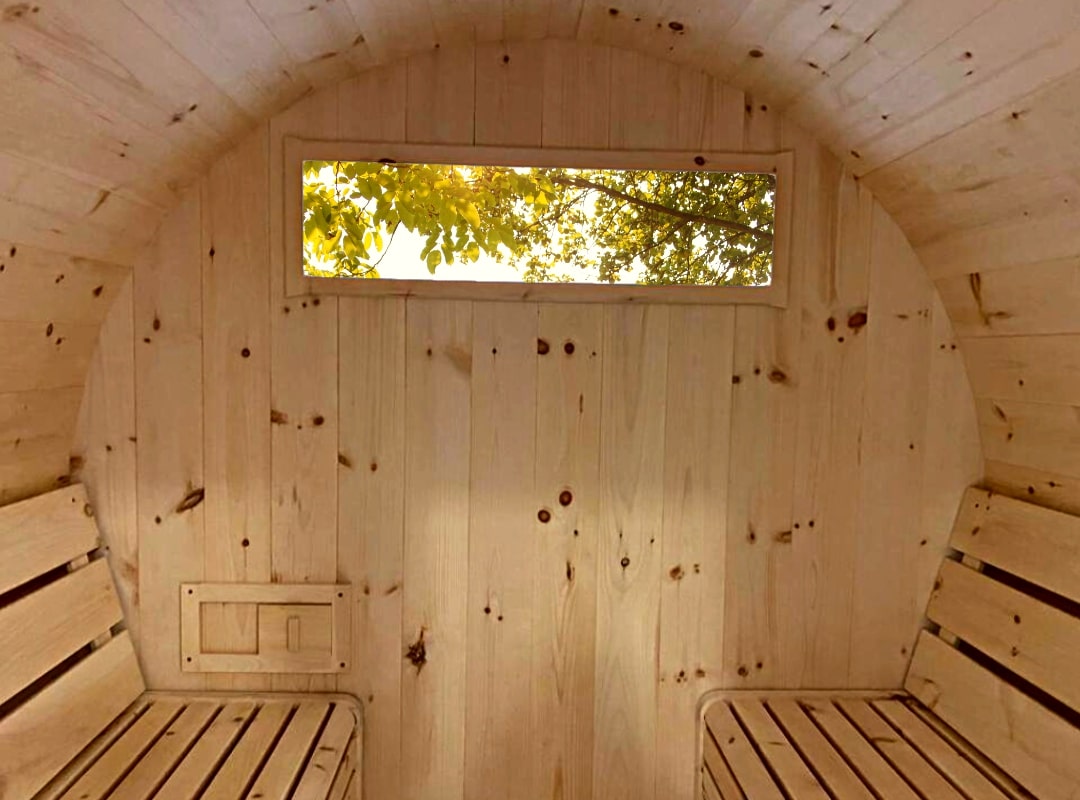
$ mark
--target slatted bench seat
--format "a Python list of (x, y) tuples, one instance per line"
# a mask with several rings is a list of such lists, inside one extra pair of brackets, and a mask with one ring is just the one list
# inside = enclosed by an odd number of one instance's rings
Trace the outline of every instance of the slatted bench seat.
[(964, 800), (1080, 800), (1080, 518), (972, 488), (965, 495), (949, 542), (956, 555), (944, 561), (927, 609), (928, 627), (920, 634), (902, 690), (875, 692), (715, 692), (703, 701), (700, 772), (705, 800), (802, 800), (806, 798), (880, 798), (904, 800)]
[(263, 800), (337, 800), (360, 797), (360, 706), (346, 695), (238, 695), (147, 692), (106, 561), (100, 555), (98, 533), (83, 488), (75, 486), (0, 509), (0, 800), (126, 800), (133, 798), (232, 800), (248, 797)]

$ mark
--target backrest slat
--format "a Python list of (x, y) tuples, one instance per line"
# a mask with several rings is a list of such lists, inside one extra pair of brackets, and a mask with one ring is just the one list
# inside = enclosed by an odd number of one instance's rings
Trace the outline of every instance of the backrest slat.
[(1080, 517), (1056, 511), (972, 487), (965, 493), (950, 541), (951, 547), (1076, 602), (1080, 602)]
[(137, 664), (129, 635), (123, 632), (86, 658), (0, 721), (0, 783), (5, 797), (18, 798), (30, 797), (41, 788), (136, 699), (146, 689)]
[(945, 561), (927, 610), (927, 616), (936, 623), (1057, 699), (1080, 712), (1080, 619), (957, 562)]
[(976, 663), (958, 650), (927, 631), (922, 631), (905, 684), (905, 689), (1042, 800), (1074, 800), (1080, 781), (1080, 730), (1023, 692)]
[(95, 549), (99, 542), (99, 534), (90, 513), (85, 490), (81, 485), (74, 485), (38, 497), (0, 508), (0, 595), (18, 586)]
[(0, 608), (0, 652), (6, 666), (0, 673), (0, 705), (122, 620), (122, 613), (106, 562), (102, 558), (40, 589), (8, 606)]
[(1080, 779), (1080, 716), (1080, 538), (1080, 518), (973, 487), (965, 493), (949, 544), (964, 556), (962, 562), (945, 559), (927, 607), (927, 618), (938, 627), (920, 633), (904, 687), (934, 714), (1036, 796), (1048, 800), (1076, 800)]

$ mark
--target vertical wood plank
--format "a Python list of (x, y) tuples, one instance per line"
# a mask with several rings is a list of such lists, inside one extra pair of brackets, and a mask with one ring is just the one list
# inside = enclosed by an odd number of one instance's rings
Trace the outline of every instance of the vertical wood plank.
[(547, 343), (550, 352), (537, 361), (535, 498), (546, 499), (551, 516), (547, 524), (535, 519), (537, 546), (532, 633), (533, 729), (547, 731), (536, 740), (534, 796), (586, 800), (592, 797), (592, 776), (598, 519), (600, 490), (599, 447), (602, 365), (603, 307), (544, 303), (539, 310), (539, 341)]
[(550, 147), (605, 148), (610, 139), (610, 102), (611, 50), (599, 47), (582, 48), (570, 42), (545, 41), (542, 120), (542, 146)]
[[(736, 309), (730, 466), (731, 481), (728, 498), (723, 683), (732, 687), (783, 685), (782, 676), (798, 668), (805, 654), (802, 641), (786, 642), (783, 634), (792, 628), (788, 578), (793, 574), (793, 556), (785, 538), (793, 529), (793, 476), (797, 429), (797, 386), (802, 377), (798, 349), (801, 335), (802, 259), (791, 259), (787, 310), (740, 306)], [(769, 113), (752, 111), (753, 100), (747, 96), (744, 150), (776, 151), (784, 142), (778, 121)]]
[(134, 290), (132, 276), (123, 283), (103, 323), (83, 394), (73, 451), (80, 467), (74, 476), (85, 485), (103, 540), (109, 548), (109, 562), (124, 613), (125, 622), (135, 641), (139, 639), (139, 582), (136, 453)]
[(663, 474), (664, 422), (670, 313), (667, 306), (611, 307), (605, 308), (603, 383), (601, 422), (601, 495), (598, 552), (598, 583), (594, 797), (613, 798), (639, 795), (643, 788), (650, 797), (656, 776), (657, 695), (657, 662), (663, 514)]
[(338, 677), (338, 688), (360, 697), (364, 703), (364, 726), (370, 733), (363, 746), (363, 770), (367, 793), (373, 797), (399, 797), (401, 776), (401, 688), (404, 513), (405, 496), (405, 411), (406, 405), (405, 338), (406, 301), (402, 299), (342, 299), (340, 309), (340, 381), (338, 578), (354, 586), (352, 670)]
[[(204, 404), (205, 515), (204, 578), (213, 581), (266, 583), (270, 581), (270, 372), (271, 366), (267, 184), (269, 179), (268, 126), (263, 125), (216, 164), (203, 184), (202, 277)], [(255, 607), (236, 604), (205, 610), (203, 633), (224, 644), (241, 640), (256, 629)], [(269, 680), (262, 676), (207, 676), (208, 689), (269, 690)]]
[(528, 764), (533, 757), (536, 728), (522, 724), (523, 711), (531, 706), (532, 677), (530, 668), (534, 573), (538, 538), (545, 532), (533, 524), (539, 513), (549, 520), (559, 498), (533, 497), (536, 444), (537, 361), (544, 357), (557, 357), (557, 351), (538, 357), (538, 307), (531, 303), (477, 303), (473, 311), (469, 511), (467, 640), (468, 676), (466, 720), (465, 797), (532, 798), (529, 778), (505, 767), (509, 764)]
[(899, 229), (880, 207), (875, 205), (868, 319), (868, 364), (861, 458), (863, 462), (856, 560), (852, 625), (851, 686), (868, 688), (899, 685), (907, 666), (922, 611), (916, 604), (921, 547), (926, 535), (922, 529), (923, 446), (926, 432), (930, 365), (932, 287)]
[(941, 300), (934, 291), (931, 301), (931, 331), (928, 373), (928, 399), (925, 431), (921, 450), (923, 462), (919, 554), (914, 592), (914, 607), (921, 614), (926, 605), (941, 563), (947, 552), (947, 545), (958, 503), (965, 489), (983, 479), (983, 456), (975, 401), (964, 364), (963, 353)]
[(696, 706), (704, 692), (719, 685), (722, 663), (726, 531), (724, 526), (728, 484), (735, 309), (729, 306), (674, 308), (670, 309), (664, 447), (662, 564), (660, 595), (658, 716), (656, 748), (658, 762), (657, 797), (693, 798), (697, 780), (692, 759), (696, 749)]
[(540, 147), (542, 131), (544, 69), (545, 47), (541, 41), (522, 41), (477, 45), (475, 75), (475, 144), (480, 145)]
[(340, 134), (343, 139), (394, 142), (405, 141), (407, 82), (408, 75), (406, 62), (401, 62), (366, 70), (359, 75), (338, 85)]
[(710, 98), (710, 85), (703, 73), (683, 68), (669, 62), (661, 62), (643, 54), (614, 49), (611, 53), (611, 147), (615, 149), (700, 149), (704, 139), (706, 111)]
[(793, 247), (803, 265), (802, 315), (798, 393), (799, 420), (795, 459), (792, 529), (781, 537), (788, 541), (795, 562), (788, 580), (791, 608), (778, 607), (788, 621), (782, 637), (794, 637), (802, 651), (802, 662), (783, 675), (783, 686), (846, 686), (851, 641), (851, 593), (838, 588), (853, 584), (857, 538), (859, 476), (864, 466), (860, 458), (868, 338), (864, 326), (869, 294), (872, 197), (848, 176), (842, 174), (839, 163), (810, 139), (801, 138), (795, 204), (798, 216)]
[[(336, 297), (286, 296), (288, 268), (271, 270), (271, 579), (276, 582), (332, 582), (337, 576), (338, 367), (338, 301)], [(271, 163), (281, 163), (281, 142), (285, 135), (335, 136), (338, 125), (338, 92), (329, 90), (309, 97), (271, 122)], [(303, 677), (275, 677), (271, 684), (276, 691), (332, 690), (336, 684), (334, 676), (307, 676)], [(280, 170), (271, 170), (271, 202), (280, 201), (282, 189)], [(279, 242), (277, 235), (271, 224), (271, 242)]]
[(405, 519), (404, 568), (402, 698), (402, 763), (408, 765), (402, 776), (403, 795), (410, 797), (452, 800), (464, 794), (466, 655), (470, 437), (470, 387), (472, 364), (472, 303), (411, 300), (407, 309), (406, 362)]
[(146, 680), (150, 688), (199, 689), (206, 685), (202, 675), (180, 673), (179, 583), (203, 579), (204, 530), (203, 413), (200, 199), (197, 191), (191, 191), (166, 220), (155, 243), (136, 264), (134, 276), (136, 421), (138, 446), (136, 482), (138, 500), (140, 631), (152, 623), (155, 635), (142, 639), (140, 657)]
[(472, 46), (441, 49), (415, 55), (408, 59), (406, 141), (417, 143), (472, 144), (474, 140), (475, 72), (475, 52)]

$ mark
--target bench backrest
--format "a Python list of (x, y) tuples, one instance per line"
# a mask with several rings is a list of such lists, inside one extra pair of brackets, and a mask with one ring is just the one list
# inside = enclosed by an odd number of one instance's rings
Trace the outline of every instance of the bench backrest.
[(128, 632), (111, 633), (124, 619), (106, 561), (96, 556), (100, 538), (83, 487), (76, 485), (0, 509), (0, 800), (20, 800), (33, 796), (145, 690)]
[(926, 613), (939, 631), (922, 631), (905, 684), (907, 690), (1037, 797), (1049, 800), (1080, 797), (1080, 597), (1080, 518), (978, 489), (966, 491), (949, 543), (963, 558), (944, 561)]

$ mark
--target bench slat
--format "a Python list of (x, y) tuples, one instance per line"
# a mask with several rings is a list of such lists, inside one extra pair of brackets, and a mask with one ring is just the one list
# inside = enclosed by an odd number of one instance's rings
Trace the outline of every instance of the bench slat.
[(943, 566), (926, 615), (961, 639), (1076, 710), (1080, 710), (1080, 629), (1079, 619), (956, 562), (946, 561)]
[(86, 513), (89, 506), (83, 485), (74, 485), (53, 492), (0, 508), (0, 594), (5, 592), (97, 548), (100, 535), (91, 517)]
[(821, 701), (804, 702), (804, 707), (815, 722), (870, 786), (881, 796), (896, 800), (920, 800), (913, 790), (873, 746), (866, 740), (862, 734), (831, 702)]
[(337, 704), (321, 735), (293, 796), (293, 800), (323, 800), (327, 795), (345, 755), (356, 724), (352, 711), (343, 705)]
[(766, 770), (750, 742), (736, 720), (727, 702), (722, 701), (713, 704), (706, 713), (707, 723), (724, 757), (736, 779), (747, 795), (755, 800), (784, 800), (783, 796)]
[(706, 727), (704, 734), (703, 760), (704, 764), (703, 781), (714, 784), (714, 790), (726, 800), (744, 800), (744, 796), (722, 755), (716, 742), (710, 730)]
[(796, 700), (790, 699), (768, 700), (768, 705), (790, 738), (833, 794), (846, 800), (875, 800), (874, 796), (805, 713)]
[(0, 722), (0, 784), (11, 797), (30, 797), (50, 780), (138, 697), (145, 688), (128, 634), (124, 632), (93, 653), (14, 711)]
[(271, 759), (259, 775), (249, 794), (265, 800), (286, 800), (303, 768), (321, 727), (330, 710), (330, 703), (305, 703), (297, 709), (271, 755)]
[(123, 619), (106, 561), (98, 560), (0, 610), (0, 653), (4, 653), (6, 666), (0, 673), (0, 703), (4, 702)]
[(897, 700), (883, 700), (873, 702), (874, 707), (930, 762), (972, 800), (1009, 800), (1007, 796), (1000, 790), (969, 761), (961, 755), (901, 702)]
[(141, 697), (115, 720), (79, 754), (77, 758), (70, 762), (35, 796), (35, 800), (55, 800), (64, 794), (87, 770), (102, 754), (108, 750), (139, 717), (149, 704)]
[(268, 703), (259, 709), (255, 718), (231, 753), (203, 796), (203, 800), (235, 800), (252, 780), (288, 719), (292, 709), (292, 703)]
[(193, 745), (219, 708), (218, 703), (196, 702), (186, 707), (183, 711), (168, 727), (163, 734), (122, 781), (116, 791), (116, 798), (130, 798), (134, 800), (149, 800), (181, 760), (189, 747)]
[(215, 774), (228, 753), (239, 738), (245, 724), (255, 714), (256, 706), (252, 701), (229, 703), (223, 707), (220, 713), (179, 765), (155, 796), (155, 800), (195, 800), (209, 777)]
[(732, 705), (737, 716), (756, 743), (765, 760), (769, 764), (788, 795), (803, 800), (830, 800), (828, 795), (806, 765), (802, 758), (772, 718), (764, 705), (759, 701), (735, 701)]
[(325, 800), (341, 800), (348, 792), (351, 784), (357, 777), (356, 767), (357, 763), (357, 737), (353, 735), (346, 747), (346, 755), (341, 764), (327, 795)]
[(182, 712), (183, 705), (178, 701), (152, 703), (133, 725), (101, 756), (95, 761), (81, 778), (62, 796), (62, 800), (101, 800), (110, 794), (127, 773), (152, 746), (175, 718)]
[(934, 635), (924, 631), (920, 635), (905, 686), (910, 693), (1037, 796), (1046, 800), (1074, 800), (1080, 781), (1080, 731), (1045, 707), (983, 668)]
[(931, 797), (937, 800), (965, 800), (953, 786), (907, 742), (865, 701), (840, 700), (838, 705), (841, 710), (875, 747), (912, 786), (925, 797)]
[(1080, 517), (1056, 511), (972, 487), (965, 493), (950, 541), (951, 547), (1070, 599), (1080, 602)]

